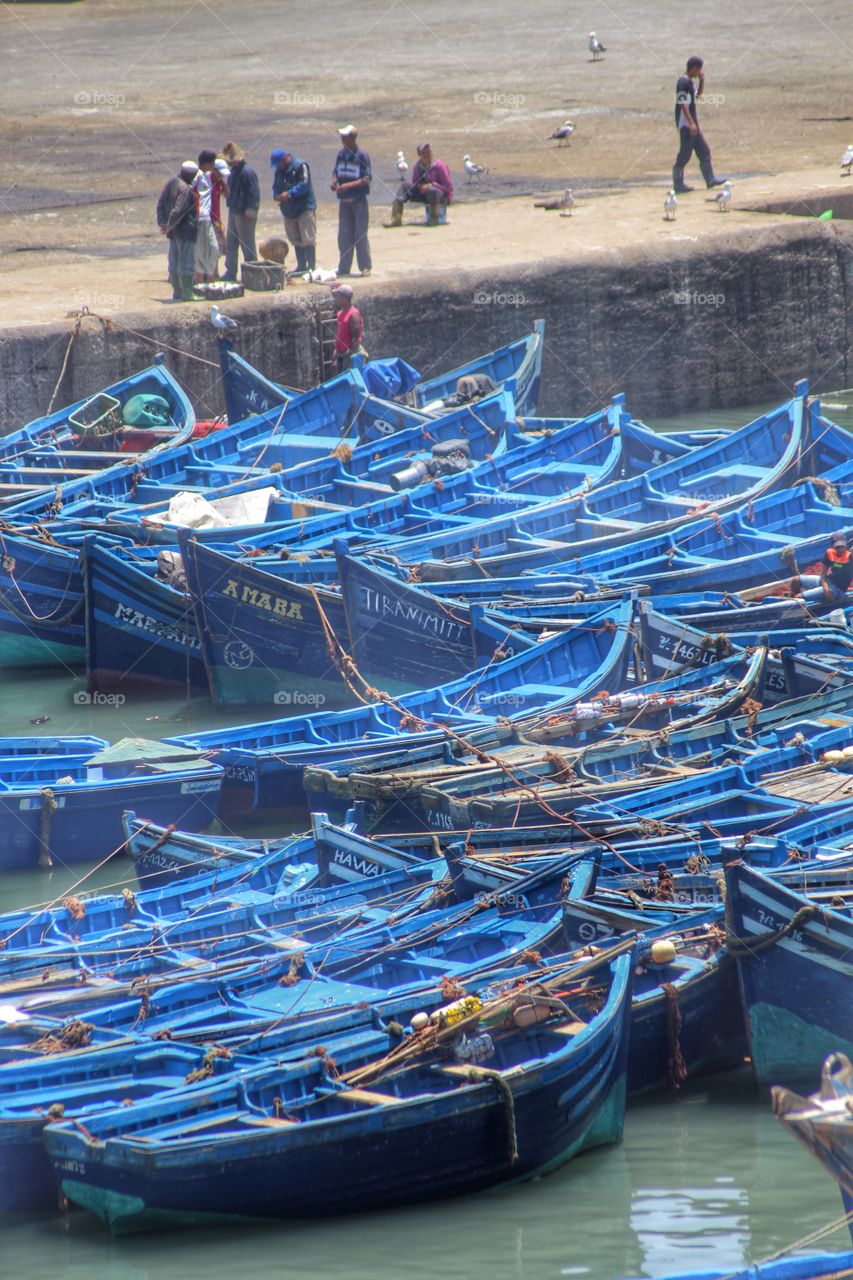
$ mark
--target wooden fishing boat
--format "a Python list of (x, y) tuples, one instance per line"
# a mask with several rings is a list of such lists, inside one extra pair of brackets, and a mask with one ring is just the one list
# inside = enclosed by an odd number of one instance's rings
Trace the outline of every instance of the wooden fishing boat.
[[(447, 401), (452, 401), (451, 407), (457, 407), (463, 400), (456, 398), (459, 379), (477, 374), (484, 377), (496, 388), (511, 381), (519, 415), (528, 416), (536, 413), (543, 351), (544, 321), (535, 321), (532, 333), (464, 365), (426, 380), (418, 380), (416, 370), (414, 384), (403, 393), (415, 409), (426, 411), (432, 416), (448, 408)], [(254, 414), (263, 413), (296, 401), (300, 395), (307, 395), (282, 386), (268, 379), (236, 352), (229, 338), (221, 336), (218, 340), (223, 391), (229, 424), (236, 423)], [(388, 401), (390, 419), (386, 434), (400, 428), (394, 424), (394, 414), (405, 407), (398, 401), (391, 402), (384, 391), (374, 389), (369, 380), (370, 364), (359, 365), (337, 376), (342, 385), (351, 385), (363, 392), (369, 392)], [(322, 385), (327, 386), (337, 379), (329, 379)]]
[(122, 812), (129, 807), (143, 809), (155, 820), (203, 830), (215, 817), (222, 771), (195, 751), (132, 738), (110, 747), (104, 742), (95, 752), (87, 742), (81, 751), (81, 740), (56, 738), (34, 747), (32, 752), (21, 750), (19, 738), (10, 740), (9, 754), (5, 754), (4, 739), (0, 739), (0, 870), (103, 859), (123, 848)]
[[(98, 472), (130, 455), (147, 456), (153, 451), (189, 440), (197, 422), (189, 398), (158, 355), (151, 366), (86, 398), (4, 435), (0, 441), (0, 503), (20, 498), (25, 490), (54, 489), (63, 482)], [(147, 416), (139, 397), (157, 398)], [(130, 419), (147, 417), (152, 425), (131, 425)]]
[[(329, 469), (339, 467), (341, 457), (332, 455), (340, 441), (335, 437), (287, 437), (287, 444), (275, 446), (280, 457), (290, 458), (290, 470), (265, 470), (253, 475), (254, 456), (269, 443), (269, 426), (259, 418), (218, 432), (195, 445), (170, 448), (153, 456), (142, 469), (138, 464), (116, 465), (96, 475), (66, 483), (56, 492), (15, 504), (16, 520), (36, 520), (36, 528), (3, 531), (0, 571), (0, 665), (52, 665), (58, 661), (77, 665), (84, 655), (83, 586), (77, 556), (85, 535), (78, 521), (98, 521), (105, 507), (124, 512), (123, 525), (128, 526), (127, 511), (153, 514), (149, 504), (155, 499), (168, 506), (169, 500), (227, 494), (238, 497), (258, 488), (270, 498), (276, 491), (288, 495), (286, 484), (319, 484)], [(355, 449), (347, 464), (353, 474), (390, 475), (401, 463), (401, 450), (426, 443), (421, 426), (399, 433), (399, 445), (385, 441)], [(498, 454), (504, 450), (503, 432), (510, 403), (501, 393), (480, 407), (475, 423), (466, 410), (461, 417), (473, 423), (466, 439), (472, 450)], [(459, 415), (448, 415), (429, 429), (436, 448), (466, 427)], [(61, 509), (62, 521), (54, 535), (42, 522), (56, 520)], [(267, 468), (278, 465), (271, 456), (264, 461)]]
[(853, 1252), (825, 1252), (818, 1254), (799, 1254), (783, 1257), (775, 1256), (765, 1261), (757, 1261), (735, 1270), (728, 1267), (724, 1269), (706, 1269), (669, 1274), (661, 1280), (850, 1280), (853, 1275)]
[[(164, 1100), (156, 1107), (93, 1116), (88, 1138), (71, 1125), (50, 1127), (44, 1138), (64, 1195), (99, 1214), (113, 1232), (224, 1219), (309, 1216), (356, 1211), (462, 1193), (542, 1175), (590, 1147), (619, 1140), (624, 1113), (624, 1079), (633, 956), (629, 953), (585, 977), (603, 987), (604, 1003), (597, 1014), (579, 1019), (563, 1001), (546, 1019), (521, 1031), (514, 998), (504, 999), (499, 1017), (477, 1016), (452, 1028), (436, 1047), (394, 1069), (393, 1061), (333, 1085), (319, 1060), (287, 1070), (268, 1068), (230, 1088), (226, 1083), (205, 1091), (204, 1100)], [(488, 1066), (465, 1064), (461, 1033), (489, 1036)], [(216, 1152), (216, 1162), (198, 1159), (200, 1132)], [(439, 1045), (458, 1045), (445, 1057)]]
[(849, 1058), (842, 1053), (834, 1053), (827, 1058), (822, 1067), (820, 1091), (805, 1099), (781, 1086), (773, 1086), (772, 1101), (774, 1114), (784, 1127), (800, 1141), (834, 1178), (839, 1186), (852, 1238), (853, 1234), (853, 1069)]
[(563, 699), (570, 690), (577, 697), (622, 684), (630, 655), (633, 602), (628, 600), (604, 612), (585, 629), (558, 635), (527, 652), (480, 668), (461, 680), (349, 710), (325, 711), (232, 729), (174, 738), (174, 742), (210, 753), (226, 768), (223, 814), (246, 808), (281, 810), (304, 807), (302, 773), (304, 766), (364, 754), (393, 734), (415, 730), (414, 745), (420, 732), (449, 728), (463, 733), (495, 726), (498, 716), (507, 723), (502, 733), (512, 735), (512, 719), (530, 705), (541, 707)]
[(849, 985), (853, 970), (850, 960), (853, 926), (848, 913), (815, 903), (750, 866), (735, 864), (726, 870), (729, 946), (736, 956), (754, 1074), (761, 1084), (786, 1083), (794, 1085), (817, 1075), (825, 1058), (833, 1052), (853, 1053), (853, 1020), (850, 1015)]
[(443, 411), (447, 406), (447, 401), (456, 396), (460, 378), (478, 375), (487, 378), (496, 386), (510, 381), (519, 415), (525, 417), (536, 413), (540, 386), (545, 326), (544, 320), (536, 320), (531, 334), (441, 375), (418, 381), (410, 395), (417, 408)]
[(849, 434), (820, 419), (817, 405), (806, 406), (807, 382), (798, 383), (793, 399), (721, 440), (651, 468), (638, 477), (604, 486), (586, 497), (533, 512), (512, 522), (498, 520), (485, 523), (474, 536), (446, 534), (389, 545), (388, 554), (417, 569), (421, 582), (471, 576), (474, 565), (477, 571), (494, 578), (531, 569), (547, 570), (555, 564), (587, 556), (674, 529), (705, 512), (719, 514), (747, 505), (763, 494), (793, 482), (803, 475), (819, 475), (852, 459), (853, 443)]

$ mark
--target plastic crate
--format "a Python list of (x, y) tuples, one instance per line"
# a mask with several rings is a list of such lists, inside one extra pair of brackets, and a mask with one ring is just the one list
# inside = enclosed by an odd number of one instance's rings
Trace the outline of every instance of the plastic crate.
[(285, 279), (285, 265), (266, 260), (242, 263), (241, 275), (243, 286), (252, 291), (275, 291), (280, 290), (284, 287)]
[(69, 415), (68, 422), (79, 434), (101, 435), (109, 433), (122, 424), (121, 404), (119, 400), (103, 391), (88, 399), (78, 410)]

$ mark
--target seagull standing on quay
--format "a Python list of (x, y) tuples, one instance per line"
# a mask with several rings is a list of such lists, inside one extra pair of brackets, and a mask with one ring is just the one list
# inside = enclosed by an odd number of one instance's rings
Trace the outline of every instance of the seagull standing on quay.
[(671, 188), (664, 202), (665, 221), (673, 221), (676, 219), (677, 199), (675, 191)]
[(489, 169), (474, 162), (468, 154), (463, 159), (463, 163), (465, 171), (468, 177), (469, 184), (475, 176), (480, 183), (483, 175), (488, 174)]
[(847, 148), (841, 159), (841, 165), (842, 171), (845, 176), (850, 176), (853, 165), (853, 144), (850, 144)]
[(589, 50), (593, 55), (593, 61), (598, 61), (601, 54), (606, 53), (606, 47), (600, 41), (594, 31), (589, 33), (588, 46)]
[(561, 203), (563, 207), (559, 216), (566, 217), (572, 216), (575, 206), (575, 201), (571, 189), (565, 189)]
[(572, 121), (567, 120), (550, 135), (547, 140), (558, 140), (558, 145), (562, 146), (564, 141), (569, 143), (575, 127)]
[(238, 323), (232, 319), (220, 313), (218, 307), (215, 303), (211, 309), (211, 322), (213, 326), (217, 331), (225, 333), (230, 333), (239, 328)]
[(400, 178), (404, 180), (407, 179), (409, 171), (409, 167), (402, 150), (399, 150), (397, 154), (396, 167)]
[(732, 196), (732, 191), (730, 183), (726, 180), (721, 189), (713, 198), (715, 203), (717, 203), (721, 212), (728, 211), (728, 207)]

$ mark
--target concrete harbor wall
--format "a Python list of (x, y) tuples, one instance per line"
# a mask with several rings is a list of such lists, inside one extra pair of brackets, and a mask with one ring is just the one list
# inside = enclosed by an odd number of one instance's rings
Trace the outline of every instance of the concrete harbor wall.
[[(848, 386), (853, 380), (850, 349), (853, 314), (853, 227), (844, 222), (786, 221), (783, 216), (776, 227), (749, 229), (704, 244), (689, 235), (655, 251), (625, 253), (604, 249), (491, 274), (479, 272), (420, 272), (405, 280), (354, 282), (365, 320), (365, 339), (372, 356), (403, 355), (425, 374), (436, 373), (523, 334), (539, 315), (547, 320), (541, 412), (583, 414), (622, 389), (634, 414), (651, 416), (781, 399), (798, 377), (809, 375), (814, 389)], [(222, 412), (216, 345), (206, 306), (200, 304), (113, 315), (108, 325), (86, 316), (72, 345), (54, 407), (82, 397), (137, 370), (160, 349), (193, 398), (200, 418)], [(269, 376), (295, 387), (311, 386), (321, 375), (322, 319), (331, 315), (326, 289), (291, 289), (281, 295), (259, 294), (241, 309), (237, 350)], [(45, 413), (65, 360), (73, 318), (55, 325), (0, 330), (0, 425), (6, 430)]]

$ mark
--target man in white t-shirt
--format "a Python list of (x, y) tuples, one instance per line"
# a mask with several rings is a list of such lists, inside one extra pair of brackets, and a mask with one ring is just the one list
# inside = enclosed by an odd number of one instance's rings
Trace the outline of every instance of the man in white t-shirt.
[(213, 181), (211, 174), (216, 162), (216, 153), (211, 150), (203, 150), (198, 157), (199, 171), (192, 185), (196, 196), (198, 207), (198, 227), (195, 245), (194, 272), (194, 284), (217, 281), (218, 276), (218, 262), (220, 250), (212, 219), (212, 191)]

